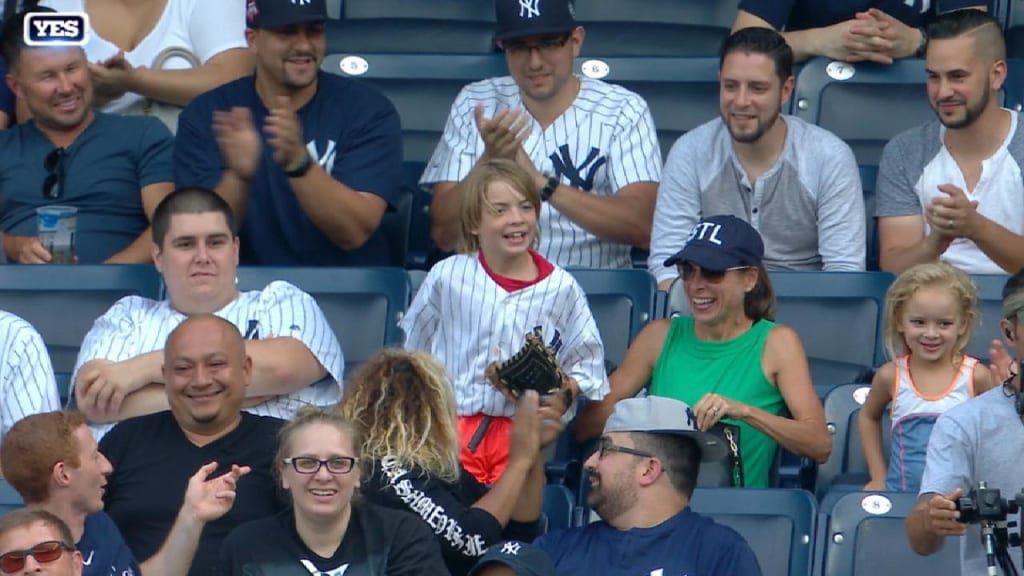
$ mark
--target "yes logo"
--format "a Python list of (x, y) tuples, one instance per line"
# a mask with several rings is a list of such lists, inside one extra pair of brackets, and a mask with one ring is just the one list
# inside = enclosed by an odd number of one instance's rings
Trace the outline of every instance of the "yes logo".
[(24, 22), (23, 35), (26, 45), (35, 47), (40, 46), (81, 46), (87, 43), (88, 17), (85, 13), (62, 13), (36, 12), (27, 14)]

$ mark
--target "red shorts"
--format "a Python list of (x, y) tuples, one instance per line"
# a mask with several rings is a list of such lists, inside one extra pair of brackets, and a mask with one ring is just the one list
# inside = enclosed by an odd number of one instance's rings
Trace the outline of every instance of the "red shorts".
[(499, 479), (507, 465), (509, 453), (509, 438), (512, 427), (512, 419), (508, 417), (492, 416), (486, 432), (477, 445), (475, 451), (470, 452), (469, 444), (486, 417), (483, 413), (470, 416), (460, 416), (457, 423), (460, 440), (460, 459), (464, 468), (480, 482), (488, 485), (493, 484)]

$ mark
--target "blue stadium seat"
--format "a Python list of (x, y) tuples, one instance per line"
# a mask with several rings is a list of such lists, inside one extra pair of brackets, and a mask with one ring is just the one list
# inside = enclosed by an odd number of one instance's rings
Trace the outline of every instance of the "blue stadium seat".
[(414, 204), (417, 191), (404, 185), (400, 190), (397, 202), (384, 213), (379, 227), (388, 241), (389, 266), (405, 268), (407, 261), (409, 247), (411, 226)]
[[(582, 58), (577, 60), (576, 72), (626, 87), (642, 96), (648, 103), (657, 129), (663, 157), (666, 157), (672, 145), (679, 136), (719, 115), (718, 58), (676, 58), (611, 57), (607, 58)], [(623, 8), (632, 9), (632, 3), (620, 2)]]
[(814, 536), (816, 531), (817, 513), (815, 501), (809, 492), (802, 490), (776, 489), (698, 488), (694, 493), (689, 506), (697, 512), (734, 529), (742, 535), (754, 551), (764, 576), (810, 576), (813, 563)]
[(15, 510), (24, 506), (22, 498), (6, 480), (0, 477), (0, 517), (11, 511)]
[(606, 360), (613, 362), (616, 366), (620, 365), (630, 344), (642, 328), (652, 317), (656, 287), (653, 277), (646, 270), (630, 269), (569, 269), (587, 295), (589, 304), (603, 340)]
[(861, 166), (859, 168), (865, 209), (866, 237), (866, 270), (871, 271), (880, 271), (880, 250), (877, 226), (877, 220), (874, 213), (875, 203), (875, 189), (877, 180), (878, 166)]
[[(866, 375), (872, 366), (884, 361), (884, 354), (878, 345), (885, 292), (894, 277), (889, 273), (815, 272), (772, 272), (770, 276), (777, 296), (777, 321), (794, 329), (800, 337), (808, 357), (814, 384), (823, 384), (857, 380)], [(681, 282), (677, 277), (670, 288), (667, 316), (690, 313)]]
[(318, 303), (339, 340), (344, 356), (346, 373), (363, 361), (367, 360), (385, 346), (401, 345), (403, 338), (398, 322), (406, 309), (410, 298), (409, 277), (403, 269), (391, 268), (270, 267), (240, 267), (237, 272), (239, 290), (258, 290), (275, 280), (285, 280), (313, 296)]
[[(826, 396), (824, 402), (825, 418), (829, 431), (832, 435), (832, 450), (829, 459), (818, 467), (815, 492), (820, 499), (829, 491), (834, 489), (845, 491), (862, 488), (870, 478), (862, 446), (858, 423), (859, 412), (870, 388), (870, 384), (845, 384), (834, 387)], [(881, 424), (884, 455), (889, 455), (891, 437), (891, 417), (886, 409)]]
[(973, 333), (967, 349), (967, 353), (980, 359), (984, 362), (988, 363), (990, 343), (993, 339), (1004, 339), (1000, 325), (1000, 321), (1003, 317), (1002, 306), (1002, 289), (1010, 275), (972, 275), (971, 278), (978, 290), (980, 319), (975, 323)]
[[(929, 104), (925, 86), (926, 79), (923, 59), (903, 59), (889, 65), (866, 63), (849, 64), (824, 58), (815, 58), (804, 63), (797, 77), (795, 95), (794, 115), (829, 130), (847, 142), (853, 150), (860, 165), (878, 166), (885, 143), (894, 136), (907, 129), (935, 119), (935, 115)], [(1003, 106), (1019, 109), (1022, 91), (1019, 86), (1021, 79), (1021, 61), (1012, 60), (1008, 62), (1010, 80), (1004, 91)]]
[(493, 0), (432, 0), (428, 2), (421, 0), (344, 0), (341, 10), (341, 19), (327, 21), (327, 52), (405, 53), (488, 53), (494, 50), (493, 38), (495, 13)]
[(103, 314), (120, 298), (129, 295), (137, 295), (157, 299), (160, 294), (160, 276), (152, 265), (55, 265), (39, 266), (5, 265), (0, 268), (0, 309), (16, 314), (32, 324), (41, 335), (46, 345), (56, 373), (69, 375), (73, 370), (81, 343), (96, 319)]
[(620, 0), (576, 0), (576, 19), (587, 29), (582, 51), (583, 56), (717, 56), (721, 43), (728, 34), (736, 14), (738, 0), (631, 0), (627, 2)]
[(823, 576), (901, 576), (918, 575), (941, 576), (960, 576), (959, 546), (956, 538), (949, 538), (940, 552), (931, 556), (919, 556), (909, 548), (903, 522), (914, 506), (918, 495), (911, 493), (876, 493), (854, 492), (840, 498), (830, 512), (826, 537), (820, 543), (824, 548), (824, 565)]
[(547, 519), (547, 531), (569, 528), (573, 525), (574, 497), (568, 488), (560, 484), (548, 484), (544, 486), (543, 501), (543, 512)]

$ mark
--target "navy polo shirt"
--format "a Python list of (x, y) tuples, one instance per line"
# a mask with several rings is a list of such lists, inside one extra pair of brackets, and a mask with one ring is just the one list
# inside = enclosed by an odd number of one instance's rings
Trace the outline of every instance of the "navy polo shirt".
[(82, 576), (141, 576), (141, 569), (114, 522), (104, 511), (86, 516), (83, 535), (76, 546), (83, 556), (83, 567)]
[[(250, 186), (245, 218), (240, 231), (242, 264), (253, 265), (385, 266), (389, 261), (387, 240), (379, 228), (360, 249), (346, 251), (336, 245), (314, 224), (297, 199), (283, 170), (272, 158), (273, 151), (262, 128), (269, 112), (255, 90), (255, 76), (248, 76), (221, 86), (194, 99), (180, 115), (174, 159), (175, 180), (178, 186), (196, 185), (213, 189), (220, 182), (225, 168), (212, 128), (213, 111), (248, 107), (262, 138), (262, 158)], [(376, 90), (357, 80), (320, 72), (314, 97), (298, 111), (304, 139), (313, 158), (336, 180), (355, 190), (378, 195), (392, 207), (398, 198), (402, 167), (401, 128), (398, 114), (389, 100)]]
[[(938, 8), (938, 0), (913, 0), (909, 3), (903, 0), (741, 0), (738, 8), (763, 19), (777, 29), (800, 30), (824, 27), (854, 18), (856, 13), (873, 8), (877, 8), (912, 27), (922, 26), (927, 18), (935, 14)], [(989, 0), (942, 0), (942, 8), (944, 12), (971, 6), (986, 5)]]

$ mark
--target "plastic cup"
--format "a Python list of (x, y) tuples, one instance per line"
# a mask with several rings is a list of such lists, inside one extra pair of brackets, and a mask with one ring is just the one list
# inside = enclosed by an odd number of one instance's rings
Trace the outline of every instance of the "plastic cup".
[(75, 250), (75, 238), (77, 223), (77, 208), (69, 206), (61, 206), (56, 205), (36, 208), (37, 217), (38, 235), (40, 242), (52, 255), (51, 263), (58, 263), (69, 264), (74, 262)]

